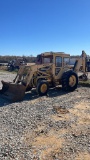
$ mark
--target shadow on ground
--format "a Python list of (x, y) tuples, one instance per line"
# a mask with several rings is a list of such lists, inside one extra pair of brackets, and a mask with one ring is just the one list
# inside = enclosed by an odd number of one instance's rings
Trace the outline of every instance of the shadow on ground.
[[(68, 93), (69, 92), (64, 92), (61, 87), (57, 87), (55, 88), (50, 88), (48, 94), (45, 96), (50, 97), (55, 97), (64, 95)], [(38, 96), (35, 89), (32, 90), (32, 91), (25, 93), (25, 96), (23, 100), (15, 103), (19, 103), (27, 101), (34, 100), (39, 98), (39, 94)], [(0, 96), (0, 107), (4, 107), (5, 106), (14, 103), (12, 102), (5, 97), (1, 95)]]

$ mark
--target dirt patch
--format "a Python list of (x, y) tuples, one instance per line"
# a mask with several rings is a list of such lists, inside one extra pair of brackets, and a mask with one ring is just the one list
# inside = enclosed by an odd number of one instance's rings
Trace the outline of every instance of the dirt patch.
[(64, 108), (61, 106), (53, 106), (53, 109), (56, 113), (61, 114), (65, 114), (69, 112), (66, 108)]
[[(77, 105), (76, 104), (74, 108), (70, 110), (71, 114), (72, 112), (74, 116), (77, 116), (77, 121), (78, 125), (81, 124), (90, 124), (90, 111), (89, 113), (90, 109), (90, 104), (86, 102), (81, 102), (81, 103)], [(87, 112), (87, 110), (88, 110), (88, 111)]]
[(54, 157), (58, 154), (59, 154), (60, 151), (62, 147), (62, 145), (64, 141), (64, 139), (59, 137), (59, 135), (54, 130), (50, 130), (46, 135), (43, 131), (45, 127), (44, 125), (44, 127), (40, 127), (36, 130), (34, 131), (32, 135), (30, 134), (29, 133), (24, 135), (24, 137), (23, 141), (27, 147), (28, 146), (31, 147), (33, 149), (34, 155), (37, 155), (38, 152), (40, 152), (40, 160), (53, 160)]
[(81, 152), (80, 154), (79, 152), (75, 159), (76, 160), (90, 160), (90, 154), (87, 152)]
[(67, 120), (67, 122), (70, 118), (69, 115), (62, 115), (64, 116), (60, 115), (53, 115), (51, 116), (52, 120), (57, 121), (63, 120)]
[(7, 71), (7, 66), (0, 66), (0, 70), (3, 71)]

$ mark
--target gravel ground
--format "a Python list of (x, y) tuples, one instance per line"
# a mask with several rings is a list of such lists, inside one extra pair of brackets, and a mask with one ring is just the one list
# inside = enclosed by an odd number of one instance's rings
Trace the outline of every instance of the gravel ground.
[[(90, 158), (90, 88), (78, 86), (78, 87), (75, 91), (71, 93), (67, 93), (63, 92), (61, 88), (59, 87), (50, 90), (48, 96), (39, 97), (34, 90), (32, 92), (28, 92), (25, 96), (24, 101), (15, 103), (10, 103), (6, 100), (0, 97), (0, 160), (89, 160)], [(15, 74), (8, 73), (10, 74), (0, 72), (0, 88), (2, 88), (1, 84), (1, 80), (10, 81), (14, 80)]]

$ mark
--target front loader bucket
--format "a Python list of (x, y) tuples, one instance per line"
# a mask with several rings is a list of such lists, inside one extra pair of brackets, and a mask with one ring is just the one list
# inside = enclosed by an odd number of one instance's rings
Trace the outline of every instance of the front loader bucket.
[(6, 98), (11, 101), (14, 102), (23, 100), (25, 93), (26, 87), (24, 85), (12, 83), (10, 82), (6, 82), (2, 81), (3, 86), (2, 89), (1, 91), (0, 89), (0, 95), (1, 93), (2, 97)]

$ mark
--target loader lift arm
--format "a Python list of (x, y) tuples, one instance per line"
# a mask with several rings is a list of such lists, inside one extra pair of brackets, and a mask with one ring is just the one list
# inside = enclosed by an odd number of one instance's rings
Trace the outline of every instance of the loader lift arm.
[[(45, 65), (41, 64), (43, 65), (33, 65), (28, 67), (22, 66), (18, 72), (14, 80), (12, 81), (14, 82), (8, 82), (2, 81), (2, 86), (3, 84), (2, 90), (0, 90), (0, 94), (4, 95), (2, 96), (10, 100), (11, 101), (16, 102), (14, 101), (19, 101), (23, 100), (25, 93), (27, 90), (33, 87), (36, 87), (37, 85), (38, 78), (39, 79), (47, 79), (48, 82), (48, 79), (52, 78), (50, 71), (48, 74), (49, 69), (51, 72), (51, 68), (52, 64), (48, 64), (48, 68), (47, 68), (45, 72), (39, 70), (44, 68), (47, 67), (47, 65), (43, 64)], [(34, 74), (36, 73), (36, 78)]]

